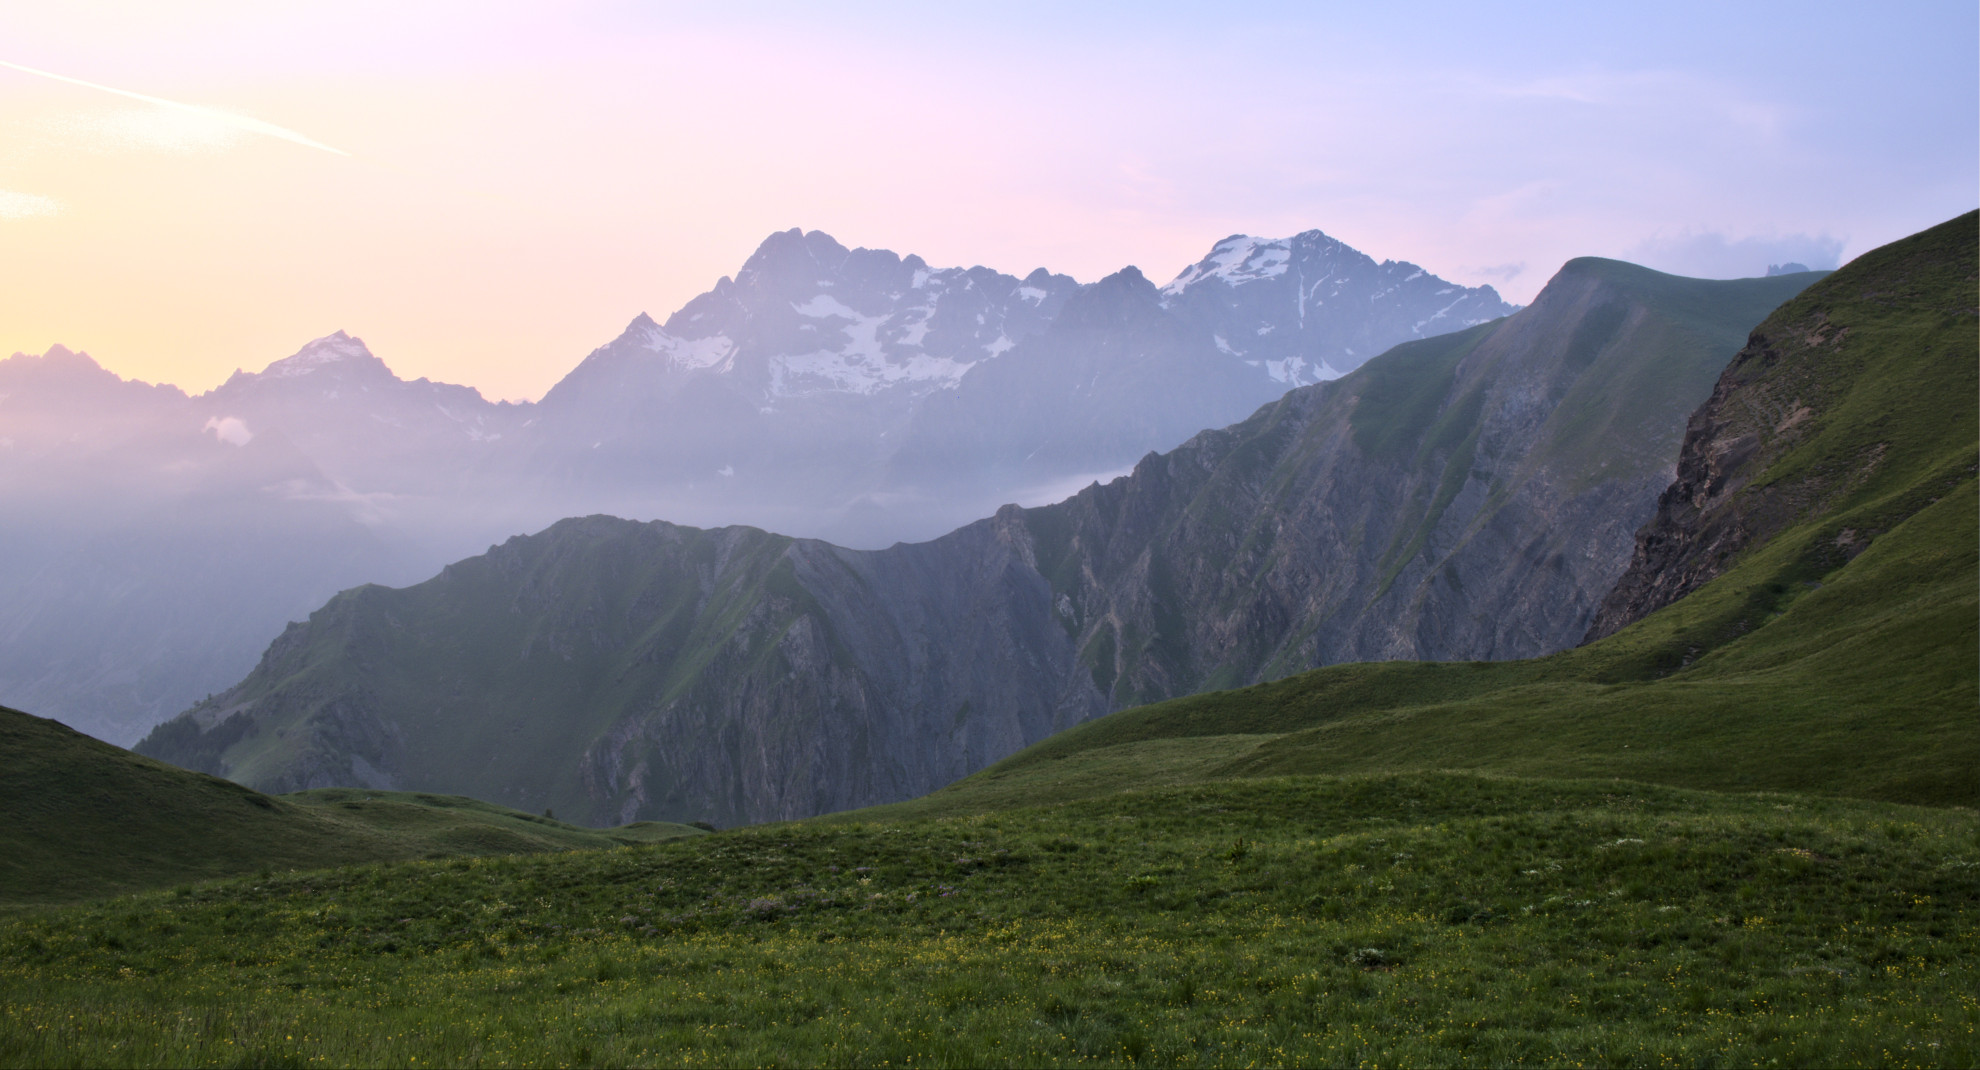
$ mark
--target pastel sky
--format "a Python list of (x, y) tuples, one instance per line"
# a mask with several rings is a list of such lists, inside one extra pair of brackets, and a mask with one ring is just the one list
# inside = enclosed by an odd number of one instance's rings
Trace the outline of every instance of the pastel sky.
[(84, 348), (117, 373), (203, 390), (341, 328), (361, 337), (401, 375), (467, 383), (496, 398), (534, 398), (642, 310), (661, 318), (738, 266), (771, 230), (823, 229), (844, 242), (1022, 274), (1040, 265), (1090, 281), (1130, 263), (1165, 281), (1231, 232), (1278, 236), (1317, 227), (1365, 251), (1528, 301), (1565, 258), (1593, 253), (1711, 277), (1757, 274), (1785, 259), (1824, 267), (1972, 208), (1980, 198), (1980, 22), (1972, 0), (1902, 4), (1079, 4), (494, 2), (152, 2), (7, 4), (0, 15), (0, 352)]

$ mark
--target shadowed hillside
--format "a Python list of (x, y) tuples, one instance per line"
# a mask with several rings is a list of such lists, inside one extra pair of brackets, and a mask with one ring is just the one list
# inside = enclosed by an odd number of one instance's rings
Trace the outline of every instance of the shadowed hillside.
[(427, 857), (519, 853), (613, 846), (699, 833), (693, 828), (652, 823), (600, 832), (463, 798), (368, 791), (327, 791), (272, 797), (205, 774), (193, 773), (101, 743), (55, 722), (0, 707), (0, 753), (6, 754), (6, 775), (0, 778), (0, 903), (63, 901), (251, 872)]

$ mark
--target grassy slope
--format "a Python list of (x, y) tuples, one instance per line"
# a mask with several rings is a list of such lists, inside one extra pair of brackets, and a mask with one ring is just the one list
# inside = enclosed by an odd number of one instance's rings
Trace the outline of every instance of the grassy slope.
[[(1336, 667), (1238, 691), (1207, 694), (1127, 711), (1072, 730), (928, 797), (880, 810), (891, 817), (971, 813), (1011, 804), (1087, 797), (1138, 781), (1169, 782), (1235, 776), (1412, 769), (1474, 769), (1538, 776), (1609, 776), (1716, 789), (1801, 791), (1937, 804), (1980, 804), (1980, 701), (1976, 701), (1976, 541), (1974, 484), (1970, 476), (1945, 498), (1885, 535), (1822, 586), (1795, 599), (1780, 616), (1669, 677), (1600, 683), (1620, 648), (1684, 635), (1685, 616), (1712, 617), (1685, 602), (1671, 608), (1677, 624), (1655, 619), (1590, 647), (1524, 663), (1378, 663)], [(1699, 594), (1742, 598), (1752, 579), (1742, 566)]]
[(646, 823), (613, 830), (590, 830), (460, 797), (338, 789), (269, 797), (228, 781), (178, 768), (110, 746), (49, 720), (0, 707), (0, 753), (7, 754), (7, 774), (0, 778), (0, 903), (63, 901), (271, 869), (312, 868), (349, 863), (463, 854), (477, 855), (603, 847), (698, 833), (689, 827)]
[[(1974, 219), (1969, 216), (1871, 253), (1782, 306), (1756, 333), (1785, 335), (1818, 313), (1846, 340), (1802, 352), (1767, 374), (1799, 377), (1810, 400), (1824, 394), (1819, 423), (1754, 482), (1811, 481), (1828, 495), (1815, 511), (1744, 554), (1728, 572), (1681, 601), (1600, 642), (1539, 660), (1473, 664), (1381, 663), (1337, 666), (1246, 689), (1198, 695), (1118, 713), (1050, 739), (943, 791), (883, 811), (896, 816), (970, 813), (1024, 800), (1079, 799), (1140, 778), (1164, 783), (1215, 777), (1469, 768), (1537, 776), (1613, 776), (1704, 788), (1788, 790), (1935, 804), (1980, 805), (1980, 597), (1980, 551), (1975, 484), (1980, 364), (1972, 306)], [(1844, 531), (1876, 536), (1852, 561), (1837, 548)]]

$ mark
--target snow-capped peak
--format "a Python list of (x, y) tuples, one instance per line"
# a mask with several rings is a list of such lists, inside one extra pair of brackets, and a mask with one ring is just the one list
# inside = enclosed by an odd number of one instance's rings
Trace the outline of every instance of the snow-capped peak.
[(664, 356), (664, 366), (677, 372), (734, 376), (746, 389), (763, 391), (762, 402), (819, 394), (870, 394), (898, 389), (914, 396), (956, 387), (973, 366), (1013, 350), (1024, 338), (1044, 331), (1078, 283), (1040, 268), (1022, 280), (981, 267), (934, 268), (919, 257), (866, 248), (847, 249), (823, 232), (790, 230), (769, 236), (735, 276), (689, 302), (660, 325), (641, 315), (622, 336), (626, 345)]
[(1177, 276), (1162, 292), (1165, 296), (1177, 294), (1199, 281), (1216, 278), (1233, 287), (1249, 281), (1281, 275), (1287, 271), (1291, 256), (1291, 239), (1265, 239), (1244, 235), (1234, 235), (1217, 243), (1209, 255)]
[(304, 375), (324, 366), (348, 361), (376, 359), (361, 340), (340, 331), (311, 341), (293, 355), (271, 363), (262, 374), (272, 378), (286, 378)]

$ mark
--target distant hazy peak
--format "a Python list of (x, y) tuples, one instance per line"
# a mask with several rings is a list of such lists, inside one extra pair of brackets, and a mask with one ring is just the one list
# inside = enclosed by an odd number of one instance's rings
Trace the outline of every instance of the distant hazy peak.
[(1316, 229), (1277, 239), (1236, 234), (1217, 242), (1203, 259), (1183, 271), (1160, 291), (1162, 307), (1210, 331), (1221, 352), (1264, 370), (1273, 380), (1291, 387), (1334, 378), (1398, 342), (1452, 332), (1515, 312), (1490, 286), (1467, 287), (1438, 278), (1414, 263), (1375, 259)]
[[(903, 291), (924, 290), (937, 283), (939, 289), (998, 284), (1008, 288), (1069, 290), (1077, 281), (1038, 267), (1021, 280), (983, 266), (935, 268), (915, 253), (902, 256), (888, 249), (848, 248), (823, 231), (794, 228), (769, 235), (745, 262), (732, 281), (726, 276), (703, 297), (730, 297), (746, 302), (770, 292), (784, 298), (795, 292), (842, 288), (881, 292), (896, 298), (907, 296)], [(675, 319), (696, 309), (699, 298), (667, 321), (667, 330), (680, 334)], [(1026, 297), (1035, 304), (1043, 297)]]
[[(1201, 283), (1216, 281), (1232, 288), (1284, 275), (1297, 264), (1312, 263), (1326, 266), (1341, 274), (1374, 272), (1399, 281), (1411, 281), (1429, 273), (1414, 263), (1398, 261), (1378, 261), (1315, 228), (1287, 238), (1271, 239), (1239, 234), (1220, 240), (1202, 260), (1186, 269), (1161, 290), (1165, 296), (1179, 295)], [(1493, 301), (1499, 298), (1490, 286), (1470, 288), (1453, 286), (1453, 290), (1489, 294)]]
[(1230, 287), (1282, 275), (1288, 270), (1295, 248), (1331, 256), (1347, 255), (1365, 263), (1356, 266), (1375, 267), (1373, 260), (1315, 229), (1288, 238), (1270, 239), (1236, 233), (1216, 243), (1203, 259), (1187, 268), (1161, 290), (1166, 295), (1179, 294), (1200, 282), (1219, 281)]
[(803, 232), (799, 227), (769, 235), (745, 262), (736, 277), (736, 284), (746, 288), (756, 284), (766, 275), (794, 279), (808, 276), (813, 281), (827, 279), (834, 274), (850, 252), (829, 235), (821, 231)]
[(71, 350), (57, 342), (40, 355), (18, 352), (0, 362), (0, 394), (13, 392), (15, 405), (36, 403), (37, 392), (48, 390), (114, 390), (149, 392), (162, 396), (184, 397), (183, 392), (169, 384), (154, 384), (135, 378), (126, 379), (99, 364), (86, 352)]
[(86, 371), (91, 369), (112, 375), (85, 352), (72, 351), (60, 343), (53, 343), (43, 354), (16, 352), (7, 360), (25, 365), (31, 364), (49, 368), (62, 367)]
[(267, 378), (289, 378), (308, 374), (325, 366), (349, 362), (366, 362), (382, 364), (368, 349), (362, 341), (340, 330), (333, 334), (318, 338), (306, 344), (295, 354), (272, 363), (260, 374)]
[(54, 343), (42, 354), (37, 358), (33, 355), (18, 352), (13, 355), (18, 358), (37, 359), (51, 361), (68, 361), (79, 360), (94, 365), (95, 361), (85, 353), (70, 350), (60, 343)]
[[(764, 412), (783, 399), (822, 394), (871, 394), (900, 388), (914, 395), (954, 387), (972, 366), (1001, 356), (1025, 337), (1042, 331), (1079, 283), (1039, 268), (1022, 280), (984, 267), (931, 268), (923, 258), (882, 249), (848, 248), (824, 232), (793, 228), (768, 235), (732, 278), (726, 276), (661, 322), (641, 313), (616, 340), (589, 356), (571, 381), (612, 380), (620, 385), (600, 388), (611, 394), (654, 375), (707, 374), (729, 377)], [(560, 384), (546, 398), (565, 404), (574, 393)]]
[[(222, 407), (218, 414), (240, 416), (258, 427), (300, 419), (306, 423), (317, 417), (304, 415), (313, 412), (334, 422), (347, 417), (328, 417), (333, 412), (363, 412), (366, 419), (382, 419), (378, 406), (412, 404), (423, 408), (437, 404), (437, 417), (450, 434), (463, 423), (476, 423), (496, 408), (473, 387), (421, 379), (402, 379), (360, 339), (340, 331), (310, 341), (293, 354), (269, 364), (259, 373), (237, 370), (223, 384), (200, 396), (204, 403)], [(265, 404), (295, 406), (278, 419), (255, 408)], [(403, 427), (405, 417), (392, 417)], [(416, 425), (424, 416), (411, 418)], [(485, 433), (479, 428), (470, 437)]]
[(1123, 326), (1136, 311), (1160, 315), (1160, 295), (1152, 283), (1134, 266), (1129, 266), (1071, 294), (1053, 323), (1054, 329), (1108, 329)]

